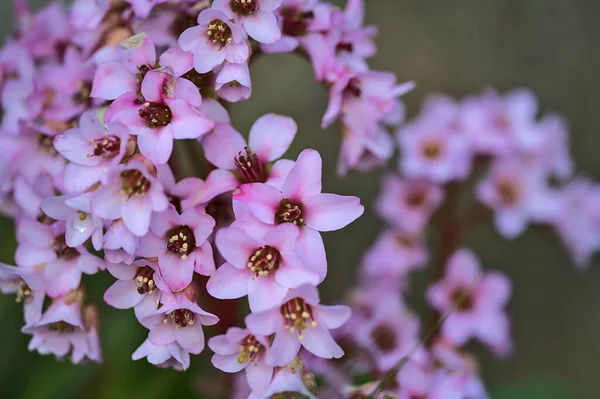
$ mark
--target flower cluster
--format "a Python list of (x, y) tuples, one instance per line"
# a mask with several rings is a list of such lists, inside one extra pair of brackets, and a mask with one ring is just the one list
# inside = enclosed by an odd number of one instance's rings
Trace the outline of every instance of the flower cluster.
[[(458, 240), (474, 217), (491, 208), (499, 234), (511, 240), (533, 221), (556, 230), (581, 266), (600, 248), (600, 213), (596, 209), (599, 188), (586, 177), (573, 178), (565, 122), (554, 114), (538, 120), (535, 97), (524, 89), (501, 96), (492, 91), (458, 102), (442, 96), (429, 99), (420, 115), (404, 126), (404, 107), (398, 98), (414, 88), (412, 83), (399, 84), (394, 73), (369, 70), (366, 60), (375, 53), (375, 27), (364, 26), (364, 0), (349, 0), (343, 10), (321, 0), (76, 0), (68, 11), (55, 2), (33, 13), (24, 0), (16, 0), (17, 30), (0, 51), (0, 149), (0, 211), (15, 220), (17, 243), (13, 266), (0, 264), (0, 289), (24, 305), (24, 333), (32, 336), (28, 349), (62, 358), (70, 354), (72, 362), (101, 361), (99, 311), (82, 282), (82, 275), (108, 271), (116, 280), (104, 293), (104, 302), (117, 309), (134, 309), (135, 317), (149, 335), (131, 357), (184, 371), (205, 348), (204, 326), (218, 325), (219, 334), (207, 339), (214, 367), (228, 373), (246, 372), (231, 388), (231, 397), (270, 398), (292, 392), (316, 398), (315, 373), (323, 374), (328, 388), (347, 398), (364, 398), (380, 388), (391, 398), (486, 398), (486, 393), (473, 362), (461, 347), (474, 337), (502, 356), (512, 351), (508, 317), (504, 309), (510, 295), (510, 282), (501, 272), (482, 272), (477, 257)], [(363, 257), (358, 284), (348, 299), (351, 307), (321, 305), (317, 288), (327, 276), (327, 256), (321, 233), (342, 229), (364, 213), (358, 197), (322, 193), (322, 160), (317, 150), (304, 149), (295, 160), (284, 158), (299, 128), (290, 117), (266, 113), (253, 124), (246, 138), (232, 126), (228, 104), (248, 99), (253, 91), (249, 65), (259, 55), (294, 52), (311, 63), (316, 80), (329, 91), (329, 103), (322, 120), (323, 129), (337, 121), (344, 133), (337, 171), (366, 170), (386, 164), (394, 152), (393, 128), (401, 154), (398, 173), (387, 175), (376, 209), (388, 227)], [(425, 292), (433, 318), (448, 317), (434, 338), (423, 347), (419, 337), (429, 329), (404, 302), (410, 272), (423, 268), (432, 258), (436, 279)], [(477, 201), (469, 215), (459, 215), (460, 184), (467, 184), (474, 168), (490, 166), (474, 190)], [(442, 236), (434, 258), (425, 246), (429, 225), (437, 224)], [(236, 318), (238, 299), (247, 297), (250, 312), (242, 322)], [(374, 376), (371, 382), (356, 387), (351, 383), (357, 374)], [(182, 165), (191, 166), (196, 177), (183, 178)], [(409, 359), (399, 373), (389, 373), (404, 359)]]

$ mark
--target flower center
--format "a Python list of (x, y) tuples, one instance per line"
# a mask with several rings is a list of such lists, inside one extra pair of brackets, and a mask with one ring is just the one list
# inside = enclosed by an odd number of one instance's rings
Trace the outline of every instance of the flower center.
[(503, 131), (507, 131), (510, 129), (511, 125), (510, 126), (510, 121), (506, 115), (502, 113), (501, 113), (494, 115), (492, 118), (492, 125), (497, 129)]
[(64, 321), (57, 321), (59, 322), (52, 323), (49, 327), (51, 331), (63, 333), (70, 333), (74, 332), (76, 327)]
[(15, 301), (18, 303), (26, 303), (30, 302), (33, 297), (34, 293), (26, 283), (22, 280), (21, 280), (18, 287)]
[(226, 23), (219, 19), (215, 19), (208, 25), (207, 30), (207, 35), (210, 41), (214, 44), (219, 46), (219, 49), (221, 49), (227, 44), (232, 42), (232, 32), (230, 27)]
[(283, 16), (282, 33), (285, 35), (295, 37), (303, 36), (306, 34), (308, 26), (311, 23), (315, 16), (312, 11), (304, 11), (288, 7), (281, 10), (281, 15)]
[(411, 248), (415, 247), (416, 244), (414, 239), (411, 236), (404, 234), (401, 233), (396, 236), (396, 241), (403, 247), (407, 249), (411, 249)]
[(281, 200), (279, 208), (276, 213), (275, 217), (275, 221), (279, 224), (289, 222), (297, 225), (304, 226), (303, 207), (301, 203), (294, 203), (287, 199)]
[(172, 113), (169, 107), (163, 104), (151, 102), (145, 102), (142, 107), (139, 111), (139, 116), (145, 120), (149, 128), (155, 128), (168, 125), (172, 119)]
[(182, 260), (187, 259), (187, 256), (195, 250), (196, 245), (194, 233), (190, 227), (186, 226), (180, 226), (168, 231), (166, 235), (167, 239), (167, 243), (166, 246), (167, 250), (175, 254), (180, 255)]
[(414, 190), (410, 192), (409, 192), (406, 197), (406, 202), (409, 206), (413, 208), (417, 208), (423, 205), (425, 201), (426, 197), (425, 193), (421, 190)]
[(514, 182), (507, 180), (503, 180), (497, 184), (496, 189), (497, 192), (500, 197), (501, 202), (506, 205), (514, 205), (518, 201), (519, 197), (519, 192), (518, 188)]
[(79, 256), (79, 252), (77, 250), (66, 245), (65, 239), (65, 235), (55, 236), (51, 245), (52, 249), (56, 253), (57, 257), (62, 258), (66, 260), (69, 260)]
[(99, 156), (107, 159), (111, 159), (115, 157), (119, 153), (120, 149), (120, 145), (121, 141), (120, 138), (113, 135), (103, 137), (92, 141), (94, 148), (93, 153), (88, 155), (88, 157), (95, 156)]
[(442, 148), (440, 144), (437, 140), (430, 140), (426, 142), (425, 142), (422, 148), (422, 152), (425, 157), (431, 159), (435, 159), (439, 157), (441, 153)]
[(302, 331), (307, 329), (309, 327), (316, 327), (318, 323), (314, 320), (311, 306), (307, 304), (302, 298), (296, 298), (287, 302), (281, 306), (280, 311), (284, 318), (285, 325), (285, 329), (289, 329), (290, 332), (295, 333), (297, 332), (300, 340), (304, 339)]
[(239, 347), (239, 355), (237, 360), (240, 364), (244, 363), (249, 362), (255, 359), (264, 349), (263, 345), (259, 343), (253, 335), (249, 335), (244, 338), (241, 343)]
[(195, 321), (194, 320), (194, 313), (186, 309), (178, 309), (169, 313), (169, 315), (165, 316), (164, 323), (167, 324), (169, 319), (170, 318), (175, 325), (176, 323), (176, 328), (183, 328), (189, 325), (193, 325)]
[(469, 292), (464, 289), (460, 288), (454, 291), (451, 296), (452, 300), (458, 310), (463, 311), (469, 311), (473, 306), (473, 300)]
[(272, 271), (276, 271), (280, 267), (281, 256), (280, 252), (276, 249), (270, 246), (264, 246), (257, 249), (250, 257), (247, 264), (247, 267), (258, 276), (268, 276)]
[(92, 83), (90, 82), (81, 82), (77, 85), (78, 89), (76, 93), (72, 97), (74, 102), (81, 104), (90, 104), (90, 96), (92, 88)]
[(340, 52), (343, 51), (347, 52), (352, 53), (354, 49), (353, 47), (353, 43), (349, 42), (341, 42), (337, 44), (336, 48), (336, 52)]
[(241, 14), (242, 15), (247, 16), (251, 14), (259, 9), (259, 5), (257, 0), (231, 0), (231, 10), (235, 13)]
[(390, 352), (396, 347), (397, 341), (396, 331), (390, 326), (383, 324), (373, 329), (371, 333), (371, 337), (378, 349), (385, 353)]
[(152, 294), (155, 288), (155, 284), (153, 280), (154, 270), (147, 266), (138, 269), (136, 276), (132, 282), (136, 285), (138, 293), (142, 295), (145, 294)]
[(147, 180), (141, 172), (137, 170), (127, 170), (120, 173), (121, 180), (122, 184), (121, 192), (129, 197), (134, 195), (139, 196), (143, 195), (149, 191), (151, 187), (151, 182)]
[(56, 156), (58, 153), (54, 147), (53, 143), (54, 139), (52, 136), (47, 135), (40, 133), (37, 136), (37, 143), (39, 148), (42, 153), (53, 156)]
[(243, 183), (250, 183), (257, 182), (264, 183), (267, 179), (266, 173), (263, 165), (257, 155), (250, 151), (249, 147), (245, 147), (245, 155), (240, 151), (234, 159), (235, 164), (241, 176)]
[(349, 81), (348, 85), (345, 90), (346, 92), (347, 93), (355, 97), (360, 97), (362, 93), (360, 82), (358, 79), (354, 78)]

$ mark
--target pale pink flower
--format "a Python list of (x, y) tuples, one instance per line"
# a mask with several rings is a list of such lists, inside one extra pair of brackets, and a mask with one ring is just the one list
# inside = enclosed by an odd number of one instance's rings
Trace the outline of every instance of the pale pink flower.
[(283, 0), (214, 0), (211, 7), (221, 11), (243, 28), (249, 36), (261, 43), (273, 43), (278, 41), (281, 37), (281, 31), (274, 13), (280, 6)]
[(247, 63), (232, 64), (226, 62), (223, 65), (217, 75), (215, 81), (215, 89), (220, 97), (230, 102), (238, 102), (243, 100), (247, 100), (250, 96), (252, 91), (252, 85), (249, 68)]
[(42, 314), (42, 309), (45, 296), (45, 289), (43, 275), (43, 267), (31, 268), (31, 269), (15, 267), (0, 263), (0, 291), (4, 294), (16, 294), (16, 303), (23, 303), (25, 323), (28, 327), (38, 322)]
[(145, 357), (147, 358), (149, 363), (162, 368), (173, 368), (177, 370), (184, 371), (189, 367), (190, 361), (190, 355), (188, 351), (183, 348), (178, 342), (172, 342), (168, 344), (162, 345), (153, 344), (148, 337), (136, 350), (132, 355), (132, 360), (138, 360)]

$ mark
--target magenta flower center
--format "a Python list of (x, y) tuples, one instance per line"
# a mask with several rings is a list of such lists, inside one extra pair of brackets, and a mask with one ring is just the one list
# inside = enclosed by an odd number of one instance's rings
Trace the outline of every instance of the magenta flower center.
[(355, 78), (354, 78), (349, 81), (348, 85), (345, 90), (346, 93), (351, 95), (355, 97), (360, 97), (362, 93), (361, 85), (359, 80)]
[(452, 303), (454, 303), (458, 310), (463, 311), (468, 311), (472, 309), (474, 304), (473, 303), (473, 299), (470, 293), (464, 289), (460, 288), (453, 291), (451, 297)]
[(247, 263), (247, 267), (258, 276), (268, 276), (273, 271), (275, 271), (280, 267), (281, 255), (277, 249), (270, 246), (264, 246), (257, 249), (249, 258)]
[(216, 19), (211, 21), (207, 28), (207, 35), (210, 41), (221, 49), (227, 44), (232, 42), (232, 33), (231, 29), (228, 24), (220, 20)]
[(75, 326), (72, 325), (64, 321), (60, 321), (50, 324), (49, 328), (51, 331), (63, 333), (71, 333), (75, 331)]
[(149, 191), (151, 187), (151, 182), (146, 179), (141, 171), (135, 170), (127, 170), (120, 173), (120, 176), (122, 184), (121, 192), (129, 197), (134, 195), (139, 196), (143, 195)]
[(172, 113), (169, 107), (163, 104), (151, 102), (145, 102), (142, 107), (139, 111), (139, 116), (145, 120), (148, 127), (152, 128), (156, 128), (168, 125), (172, 119)]
[(513, 181), (509, 180), (503, 180), (498, 182), (496, 186), (496, 190), (499, 196), (502, 203), (506, 205), (513, 205), (518, 202), (519, 196), (519, 190), (517, 186)]
[(80, 255), (77, 250), (66, 245), (65, 239), (65, 235), (60, 235), (55, 237), (51, 245), (52, 249), (56, 253), (57, 257), (62, 258), (68, 260), (72, 259)]
[(258, 357), (264, 350), (264, 346), (256, 340), (255, 336), (249, 335), (243, 339), (239, 347), (239, 355), (237, 360), (240, 364), (252, 361)]
[(302, 298), (296, 298), (287, 302), (280, 307), (280, 312), (284, 318), (285, 328), (294, 333), (298, 332), (298, 336), (301, 341), (304, 337), (302, 333), (305, 330), (310, 327), (316, 327), (317, 323), (313, 317), (313, 312), (311, 306), (306, 303)]
[(235, 13), (247, 16), (259, 9), (259, 5), (257, 0), (231, 0), (231, 10)]
[(413, 190), (408, 193), (405, 199), (407, 205), (408, 205), (412, 208), (416, 208), (421, 207), (424, 203), (426, 199), (426, 193), (421, 190)]
[(427, 158), (432, 160), (437, 158), (441, 155), (442, 149), (442, 147), (439, 141), (435, 140), (429, 140), (424, 143), (423, 142), (422, 150), (422, 154)]
[(280, 224), (283, 223), (291, 223), (302, 226), (305, 224), (303, 216), (303, 207), (301, 203), (294, 203), (287, 199), (283, 199), (280, 203), (280, 205), (276, 213), (275, 218), (276, 223)]
[(339, 52), (343, 51), (347, 52), (352, 53), (354, 49), (353, 47), (353, 43), (349, 42), (341, 42), (336, 45), (336, 50), (339, 54)]
[(263, 164), (260, 160), (257, 155), (252, 152), (248, 147), (245, 147), (245, 155), (240, 151), (234, 159), (235, 164), (241, 176), (242, 183), (251, 183), (258, 182), (263, 183), (268, 179)]
[(58, 153), (54, 147), (54, 138), (51, 136), (40, 133), (36, 136), (38, 147), (42, 153), (47, 154), (52, 156), (56, 156)]
[(190, 227), (186, 226), (179, 226), (168, 231), (166, 235), (167, 240), (166, 247), (167, 250), (177, 255), (180, 255), (183, 260), (187, 259), (187, 256), (195, 250), (196, 245), (194, 233)]
[(142, 295), (147, 293), (152, 294), (155, 288), (155, 284), (153, 280), (154, 272), (153, 268), (147, 267), (139, 268), (138, 272), (132, 282), (137, 286), (137, 292)]
[(34, 293), (26, 283), (22, 280), (21, 280), (18, 287), (15, 301), (18, 303), (26, 303), (30, 302), (33, 297)]
[(304, 11), (288, 7), (281, 11), (281, 15), (283, 16), (282, 33), (287, 36), (298, 37), (303, 36), (306, 34), (308, 26), (311, 23), (315, 16), (312, 11)]
[(176, 323), (176, 328), (183, 328), (189, 325), (193, 325), (195, 321), (194, 320), (194, 313), (186, 309), (178, 309), (169, 313), (169, 315), (165, 317), (164, 322), (166, 324), (170, 318), (175, 325)]
[(112, 135), (97, 139), (92, 142), (94, 146), (93, 154), (88, 156), (100, 156), (107, 159), (111, 159), (118, 155), (120, 148), (121, 141), (120, 138), (113, 135)]
[(393, 351), (396, 347), (397, 343), (397, 339), (396, 332), (392, 327), (384, 324), (380, 324), (371, 331), (371, 337), (378, 349), (385, 353)]

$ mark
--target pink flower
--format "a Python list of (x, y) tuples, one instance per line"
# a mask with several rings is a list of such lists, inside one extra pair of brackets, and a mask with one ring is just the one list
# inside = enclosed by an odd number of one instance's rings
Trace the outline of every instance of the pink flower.
[(136, 92), (140, 89), (140, 85), (147, 72), (153, 69), (156, 63), (156, 56), (155, 47), (151, 39), (144, 33), (139, 33), (125, 40), (118, 45), (116, 52), (118, 59), (109, 61), (99, 64), (95, 73), (92, 86), (91, 96), (108, 100), (113, 100), (128, 92)]
[(150, 262), (141, 260), (135, 262), (131, 265), (122, 264), (118, 264), (107, 262), (106, 266), (109, 272), (118, 280), (110, 286), (104, 294), (104, 301), (111, 306), (120, 309), (127, 309), (133, 307), (137, 318), (140, 319), (153, 313), (158, 309), (159, 302), (163, 296), (167, 297), (171, 295), (169, 290), (159, 273), (157, 266)]
[(133, 152), (133, 143), (130, 139), (127, 127), (119, 123), (113, 123), (104, 128), (98, 119), (96, 110), (83, 113), (79, 121), (79, 127), (68, 130), (54, 138), (54, 147), (62, 155), (70, 161), (65, 170), (64, 184), (66, 189), (70, 192), (82, 191), (87, 189), (99, 181), (103, 181), (109, 169), (116, 167), (127, 153)]
[(43, 268), (39, 267), (30, 269), (15, 267), (0, 263), (0, 292), (7, 294), (16, 294), (16, 303), (23, 303), (25, 322), (27, 326), (35, 325), (39, 320), (42, 314), (42, 309), (45, 296), (45, 291), (43, 275)]
[(566, 121), (558, 115), (551, 114), (545, 116), (536, 124), (535, 129), (539, 131), (539, 135), (543, 138), (543, 143), (525, 156), (530, 155), (533, 157), (534, 161), (539, 167), (558, 178), (563, 179), (571, 176), (574, 168), (574, 163), (569, 151), (570, 147), (568, 126)]
[(318, 399), (309, 390), (307, 387), (304, 379), (305, 373), (309, 373), (304, 369), (301, 359), (297, 358), (283, 367), (277, 369), (267, 389), (263, 392), (253, 392), (249, 399), (267, 399), (279, 396), (276, 394), (289, 393), (297, 393), (301, 394), (303, 398), (312, 399)]
[(302, 259), (305, 263), (318, 265), (326, 263), (322, 240), (317, 231), (334, 231), (344, 227), (356, 219), (363, 213), (364, 209), (357, 197), (321, 194), (321, 157), (317, 151), (309, 149), (301, 153), (285, 179), (281, 190), (267, 184), (259, 183), (244, 184), (232, 193), (236, 217), (245, 208), (262, 222), (269, 224), (293, 223), (301, 228), (300, 236), (298, 240), (298, 249), (303, 254)]
[(588, 266), (594, 253), (600, 250), (600, 186), (588, 178), (581, 176), (575, 178), (560, 189), (557, 194), (557, 212), (550, 222), (568, 250), (578, 267), (583, 268)]
[(112, 222), (107, 228), (103, 238), (102, 246), (106, 261), (112, 263), (122, 263), (130, 264), (134, 261), (136, 252), (139, 246), (140, 238), (131, 232), (127, 227), (122, 219), (119, 219)]
[(153, 345), (163, 346), (177, 343), (186, 351), (193, 354), (200, 354), (204, 348), (204, 335), (202, 327), (204, 325), (208, 326), (216, 324), (219, 320), (217, 316), (206, 312), (199, 307), (196, 303), (197, 292), (195, 287), (188, 287), (187, 289), (177, 294), (171, 299), (167, 301), (157, 310), (153, 313), (141, 319), (142, 324), (149, 327), (150, 330), (148, 338)]
[(249, 143), (228, 123), (219, 123), (212, 132), (203, 138), (202, 143), (206, 157), (211, 163), (219, 168), (211, 173), (207, 178), (198, 195), (197, 203), (206, 203), (215, 196), (234, 189), (241, 183), (252, 183), (256, 182), (265, 183), (277, 187), (281, 187), (294, 162), (289, 160), (279, 160), (269, 167), (269, 163), (273, 162), (279, 158), (287, 151), (297, 132), (297, 125), (291, 118), (272, 114), (268, 114), (259, 118), (250, 128)]
[(392, 157), (394, 150), (394, 144), (392, 139), (384, 127), (378, 125), (370, 135), (344, 126), (343, 131), (343, 139), (337, 169), (339, 175), (344, 176), (349, 169), (361, 171), (368, 171), (383, 165)]
[(212, 364), (217, 368), (228, 373), (236, 373), (242, 370), (246, 370), (246, 375), (247, 381), (252, 390), (256, 392), (264, 392), (271, 381), (273, 373), (273, 367), (265, 364), (265, 356), (269, 349), (269, 338), (265, 336), (255, 335), (249, 330), (236, 327), (232, 327), (228, 329), (226, 334), (215, 336), (208, 340), (208, 345), (211, 350), (215, 352), (211, 360)]
[(215, 81), (215, 89), (220, 97), (230, 102), (237, 102), (242, 100), (246, 100), (251, 96), (252, 86), (248, 64), (246, 63), (233, 64), (225, 62), (219, 72)]
[(147, 356), (148, 362), (159, 367), (164, 368), (170, 367), (181, 371), (185, 370), (189, 367), (190, 359), (190, 353), (182, 347), (179, 343), (173, 342), (163, 345), (157, 345), (152, 343), (148, 337), (136, 351), (132, 355), (132, 360), (138, 360)]
[(130, 130), (130, 134), (137, 135), (139, 149), (142, 154), (155, 164), (163, 164), (167, 162), (171, 154), (173, 145), (173, 139), (187, 139), (196, 138), (210, 131), (214, 126), (214, 122), (210, 121), (206, 116), (193, 107), (200, 107), (202, 99), (196, 86), (189, 80), (175, 77), (170, 69), (162, 68), (147, 72), (141, 84), (141, 97), (133, 92), (125, 93), (112, 103), (105, 115), (105, 122), (118, 121), (124, 123)]
[(243, 29), (239, 26), (233, 23), (229, 22), (230, 19), (228, 15), (221, 11), (216, 9), (208, 9), (203, 11), (199, 14), (197, 19), (198, 25), (184, 31), (179, 38), (178, 43), (183, 50), (194, 54), (194, 67), (198, 73), (207, 73), (225, 61), (232, 63), (241, 63), (246, 62), (249, 56), (249, 49)]
[(256, 226), (256, 223), (243, 229), (239, 226), (245, 222), (236, 222), (229, 228), (219, 230), (216, 236), (216, 244), (220, 253), (227, 262), (218, 268), (207, 284), (207, 290), (213, 296), (220, 299), (228, 299), (237, 298), (248, 295), (251, 311), (256, 312), (266, 310), (280, 303), (291, 288), (296, 288), (304, 284), (318, 285), (324, 278), (326, 270), (317, 270), (306, 265), (298, 258), (296, 244), (299, 232), (298, 227), (291, 224), (284, 224), (266, 229)]
[(133, 11), (138, 17), (143, 18), (147, 18), (152, 10), (154, 6), (164, 3), (168, 2), (170, 0), (126, 0), (131, 6)]
[(409, 272), (422, 269), (427, 263), (429, 258), (424, 238), (421, 234), (408, 233), (400, 229), (390, 229), (383, 232), (376, 241), (366, 252), (363, 258), (362, 267), (365, 277), (369, 279), (373, 278), (387, 280), (395, 278), (400, 280), (406, 276)]
[(524, 89), (511, 91), (502, 98), (495, 90), (489, 89), (480, 95), (467, 99), (463, 104), (461, 121), (464, 131), (476, 152), (485, 154), (502, 155), (508, 154), (516, 149), (530, 151), (541, 145), (543, 138), (535, 128), (535, 120), (538, 109), (537, 101), (533, 93)]
[(443, 192), (440, 187), (425, 180), (407, 180), (395, 175), (387, 175), (384, 179), (382, 184), (383, 188), (381, 193), (376, 202), (376, 208), (379, 215), (382, 219), (411, 233), (419, 233), (424, 229), (434, 211), (441, 205), (443, 198)]
[(280, 7), (282, 0), (215, 0), (212, 4), (212, 8), (221, 11), (243, 28), (247, 32), (249, 36), (261, 43), (273, 43), (278, 41), (282, 35), (274, 12)]
[(543, 171), (534, 165), (522, 161), (518, 159), (499, 159), (494, 162), (488, 175), (479, 185), (476, 190), (477, 199), (495, 211), (495, 227), (504, 238), (514, 238), (524, 231), (529, 221), (534, 220), (547, 220), (555, 214), (557, 205), (554, 197), (546, 181)]
[(211, 275), (215, 269), (212, 247), (207, 240), (212, 233), (215, 225), (214, 219), (205, 213), (199, 213), (192, 209), (188, 210), (180, 214), (170, 205), (164, 212), (157, 213), (152, 217), (151, 229), (154, 234), (142, 238), (137, 252), (137, 256), (152, 257), (158, 257), (158, 265), (160, 272), (168, 287), (174, 292), (182, 290), (192, 282), (194, 272), (204, 275)]
[(271, 349), (266, 356), (266, 363), (272, 365), (282, 366), (293, 360), (302, 346), (316, 356), (329, 359), (343, 356), (343, 351), (331, 336), (329, 330), (340, 327), (350, 316), (350, 309), (346, 306), (324, 306), (319, 304), (320, 300), (317, 289), (313, 286), (306, 285), (290, 291), (284, 298), (281, 305), (265, 311), (251, 314), (246, 317), (246, 324), (249, 330), (256, 334), (263, 335), (275, 334)]
[(28, 347), (29, 351), (36, 350), (42, 354), (53, 354), (59, 359), (64, 357), (72, 350), (72, 363), (78, 363), (86, 357), (98, 362), (102, 360), (96, 344), (94, 330), (92, 325), (86, 325), (82, 316), (81, 301), (81, 292), (74, 291), (65, 296), (54, 300), (50, 306), (44, 313), (38, 323), (32, 326), (23, 328), (25, 333), (33, 335)]
[[(460, 249), (451, 256), (446, 265), (446, 272), (443, 280), (428, 288), (426, 295), (429, 303), (441, 313), (449, 312), (455, 305), (457, 307), (440, 328), (444, 338), (453, 345), (462, 346), (471, 338), (476, 338), (488, 345), (499, 355), (507, 355), (511, 349), (509, 326), (509, 321), (504, 309), (509, 298), (511, 289), (510, 282), (504, 274), (495, 271), (482, 273), (479, 262), (474, 253), (467, 249)], [(467, 297), (457, 306), (456, 302), (465, 295)]]
[(168, 205), (168, 201), (161, 184), (148, 171), (148, 167), (137, 158), (124, 165), (120, 165), (107, 180), (107, 184), (103, 185), (92, 195), (92, 214), (108, 220), (114, 220), (122, 218), (128, 229), (137, 236), (144, 236), (149, 230), (152, 213), (164, 211)]
[(471, 173), (472, 154), (467, 138), (459, 133), (450, 130), (437, 119), (422, 117), (400, 129), (396, 135), (399, 142), (401, 154), (399, 166), (405, 176), (414, 179), (428, 179), (436, 183), (444, 183), (455, 180), (462, 181)]

